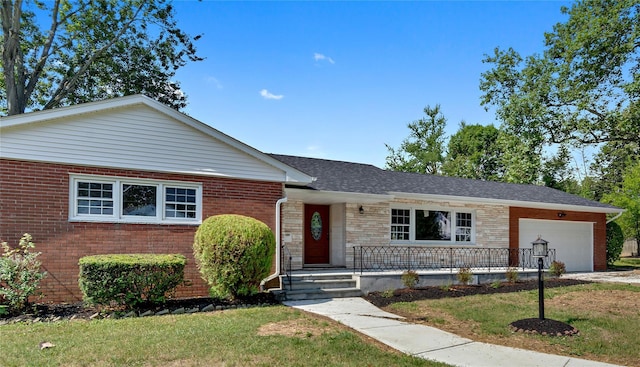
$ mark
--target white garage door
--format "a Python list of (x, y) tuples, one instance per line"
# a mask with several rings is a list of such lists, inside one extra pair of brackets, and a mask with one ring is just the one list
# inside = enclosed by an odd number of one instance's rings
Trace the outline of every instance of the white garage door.
[(549, 242), (549, 248), (556, 249), (556, 260), (564, 262), (568, 272), (583, 271), (593, 271), (593, 224), (589, 222), (573, 222), (544, 220), (524, 219), (520, 219), (519, 224), (519, 246), (522, 248), (531, 248), (531, 243), (535, 241), (539, 235), (545, 240)]

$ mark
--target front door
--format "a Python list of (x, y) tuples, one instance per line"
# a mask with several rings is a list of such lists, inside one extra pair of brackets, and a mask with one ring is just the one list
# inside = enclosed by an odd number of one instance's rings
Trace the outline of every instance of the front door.
[(305, 264), (329, 264), (329, 206), (325, 205), (305, 205), (305, 227), (304, 260)]

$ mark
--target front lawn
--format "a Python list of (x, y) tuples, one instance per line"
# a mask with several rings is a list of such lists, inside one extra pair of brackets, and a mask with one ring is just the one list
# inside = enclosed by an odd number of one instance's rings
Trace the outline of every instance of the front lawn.
[(640, 269), (640, 257), (623, 257), (625, 258), (621, 258), (613, 264), (612, 269), (628, 270), (635, 269)]
[(546, 318), (567, 323), (577, 328), (581, 334), (576, 336), (560, 337), (550, 337), (512, 332), (509, 327), (510, 323), (521, 319), (538, 317), (538, 291), (534, 290), (511, 293), (484, 295), (395, 303), (385, 308), (388, 311), (408, 317), (413, 322), (427, 324), (475, 340), (550, 353), (631, 366), (640, 366), (640, 301), (640, 286), (592, 283), (559, 288), (545, 289), (545, 314)]
[[(332, 366), (447, 366), (402, 354), (353, 332), (337, 323), (282, 306), (266, 307), (184, 315), (175, 315), (113, 320), (77, 321), (31, 324), (21, 323), (0, 326), (0, 366), (182, 366)], [(41, 350), (39, 346), (41, 342), (51, 342), (54, 347)]]

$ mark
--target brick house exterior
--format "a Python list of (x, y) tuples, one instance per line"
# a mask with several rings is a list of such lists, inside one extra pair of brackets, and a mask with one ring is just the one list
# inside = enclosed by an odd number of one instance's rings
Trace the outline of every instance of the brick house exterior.
[[(197, 270), (192, 254), (193, 236), (202, 220), (216, 214), (242, 214), (263, 221), (274, 231), (279, 250), (291, 255), (291, 269), (353, 268), (358, 250), (365, 246), (388, 248), (434, 248), (484, 250), (526, 249), (538, 233), (547, 239), (570, 271), (598, 271), (606, 269), (606, 215), (621, 213), (621, 209), (541, 186), (510, 184), (382, 170), (371, 165), (273, 154), (264, 154), (204, 124), (143, 96), (131, 96), (98, 102), (2, 118), (0, 124), (0, 239), (14, 246), (24, 232), (32, 234), (47, 274), (40, 289), (47, 302), (80, 301), (78, 259), (88, 255), (116, 253), (178, 253), (187, 256), (185, 275), (189, 285), (178, 288), (177, 297), (208, 296), (208, 291)], [(277, 281), (281, 257), (276, 252), (272, 281)], [(447, 260), (440, 256), (435, 261), (460, 262), (452, 254)]]
[[(99, 254), (130, 253), (182, 254), (188, 258), (184, 274), (188, 284), (177, 289), (177, 297), (208, 296), (208, 290), (195, 265), (192, 248), (195, 231), (204, 218), (220, 214), (239, 214), (255, 218), (265, 223), (275, 232), (277, 227), (276, 204), (283, 196), (283, 183), (310, 182), (309, 177), (205, 125), (142, 96), (133, 96), (84, 105), (3, 118), (0, 147), (0, 240), (15, 246), (23, 233), (31, 233), (47, 276), (41, 283), (40, 291), (45, 302), (79, 301), (82, 297), (78, 286), (79, 260), (83, 256)], [(182, 210), (184, 218), (165, 218), (162, 210), (154, 217), (118, 215), (118, 197), (127, 185), (148, 185), (161, 197), (165, 186), (183, 187), (183, 183), (194, 195), (194, 203), (177, 203), (195, 205), (195, 211)], [(80, 189), (76, 181), (95, 182), (109, 185), (109, 197), (88, 198), (103, 206), (108, 202), (111, 215), (92, 215), (83, 212), (85, 199), (77, 196)], [(165, 196), (161, 205), (172, 205)], [(101, 141), (110, 141), (109, 145), (102, 145)], [(98, 190), (91, 194), (103, 195)]]
[(14, 246), (25, 231), (34, 237), (37, 251), (42, 252), (40, 258), (48, 275), (42, 282), (40, 290), (50, 302), (82, 300), (78, 285), (78, 262), (81, 256), (114, 253), (178, 253), (187, 256), (185, 275), (192, 285), (178, 288), (177, 296), (208, 296), (206, 284), (201, 280), (192, 255), (193, 240), (197, 225), (178, 225), (69, 222), (69, 175), (75, 173), (127, 177), (141, 177), (177, 181), (201, 181), (203, 185), (203, 218), (220, 214), (239, 214), (253, 217), (262, 221), (275, 231), (275, 202), (283, 196), (282, 183), (216, 178), (205, 178), (192, 176), (89, 167), (0, 159), (0, 238)]

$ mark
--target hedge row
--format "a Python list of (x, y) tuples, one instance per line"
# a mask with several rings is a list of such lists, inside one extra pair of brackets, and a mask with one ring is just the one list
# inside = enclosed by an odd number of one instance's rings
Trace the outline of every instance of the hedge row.
[(183, 255), (169, 254), (111, 254), (109, 255), (101, 255), (87, 256), (80, 259), (79, 264), (80, 269), (79, 284), (85, 302), (104, 305), (122, 305), (132, 308), (147, 304), (159, 304), (165, 301), (168, 294), (184, 281), (184, 268), (186, 264), (186, 259)]

